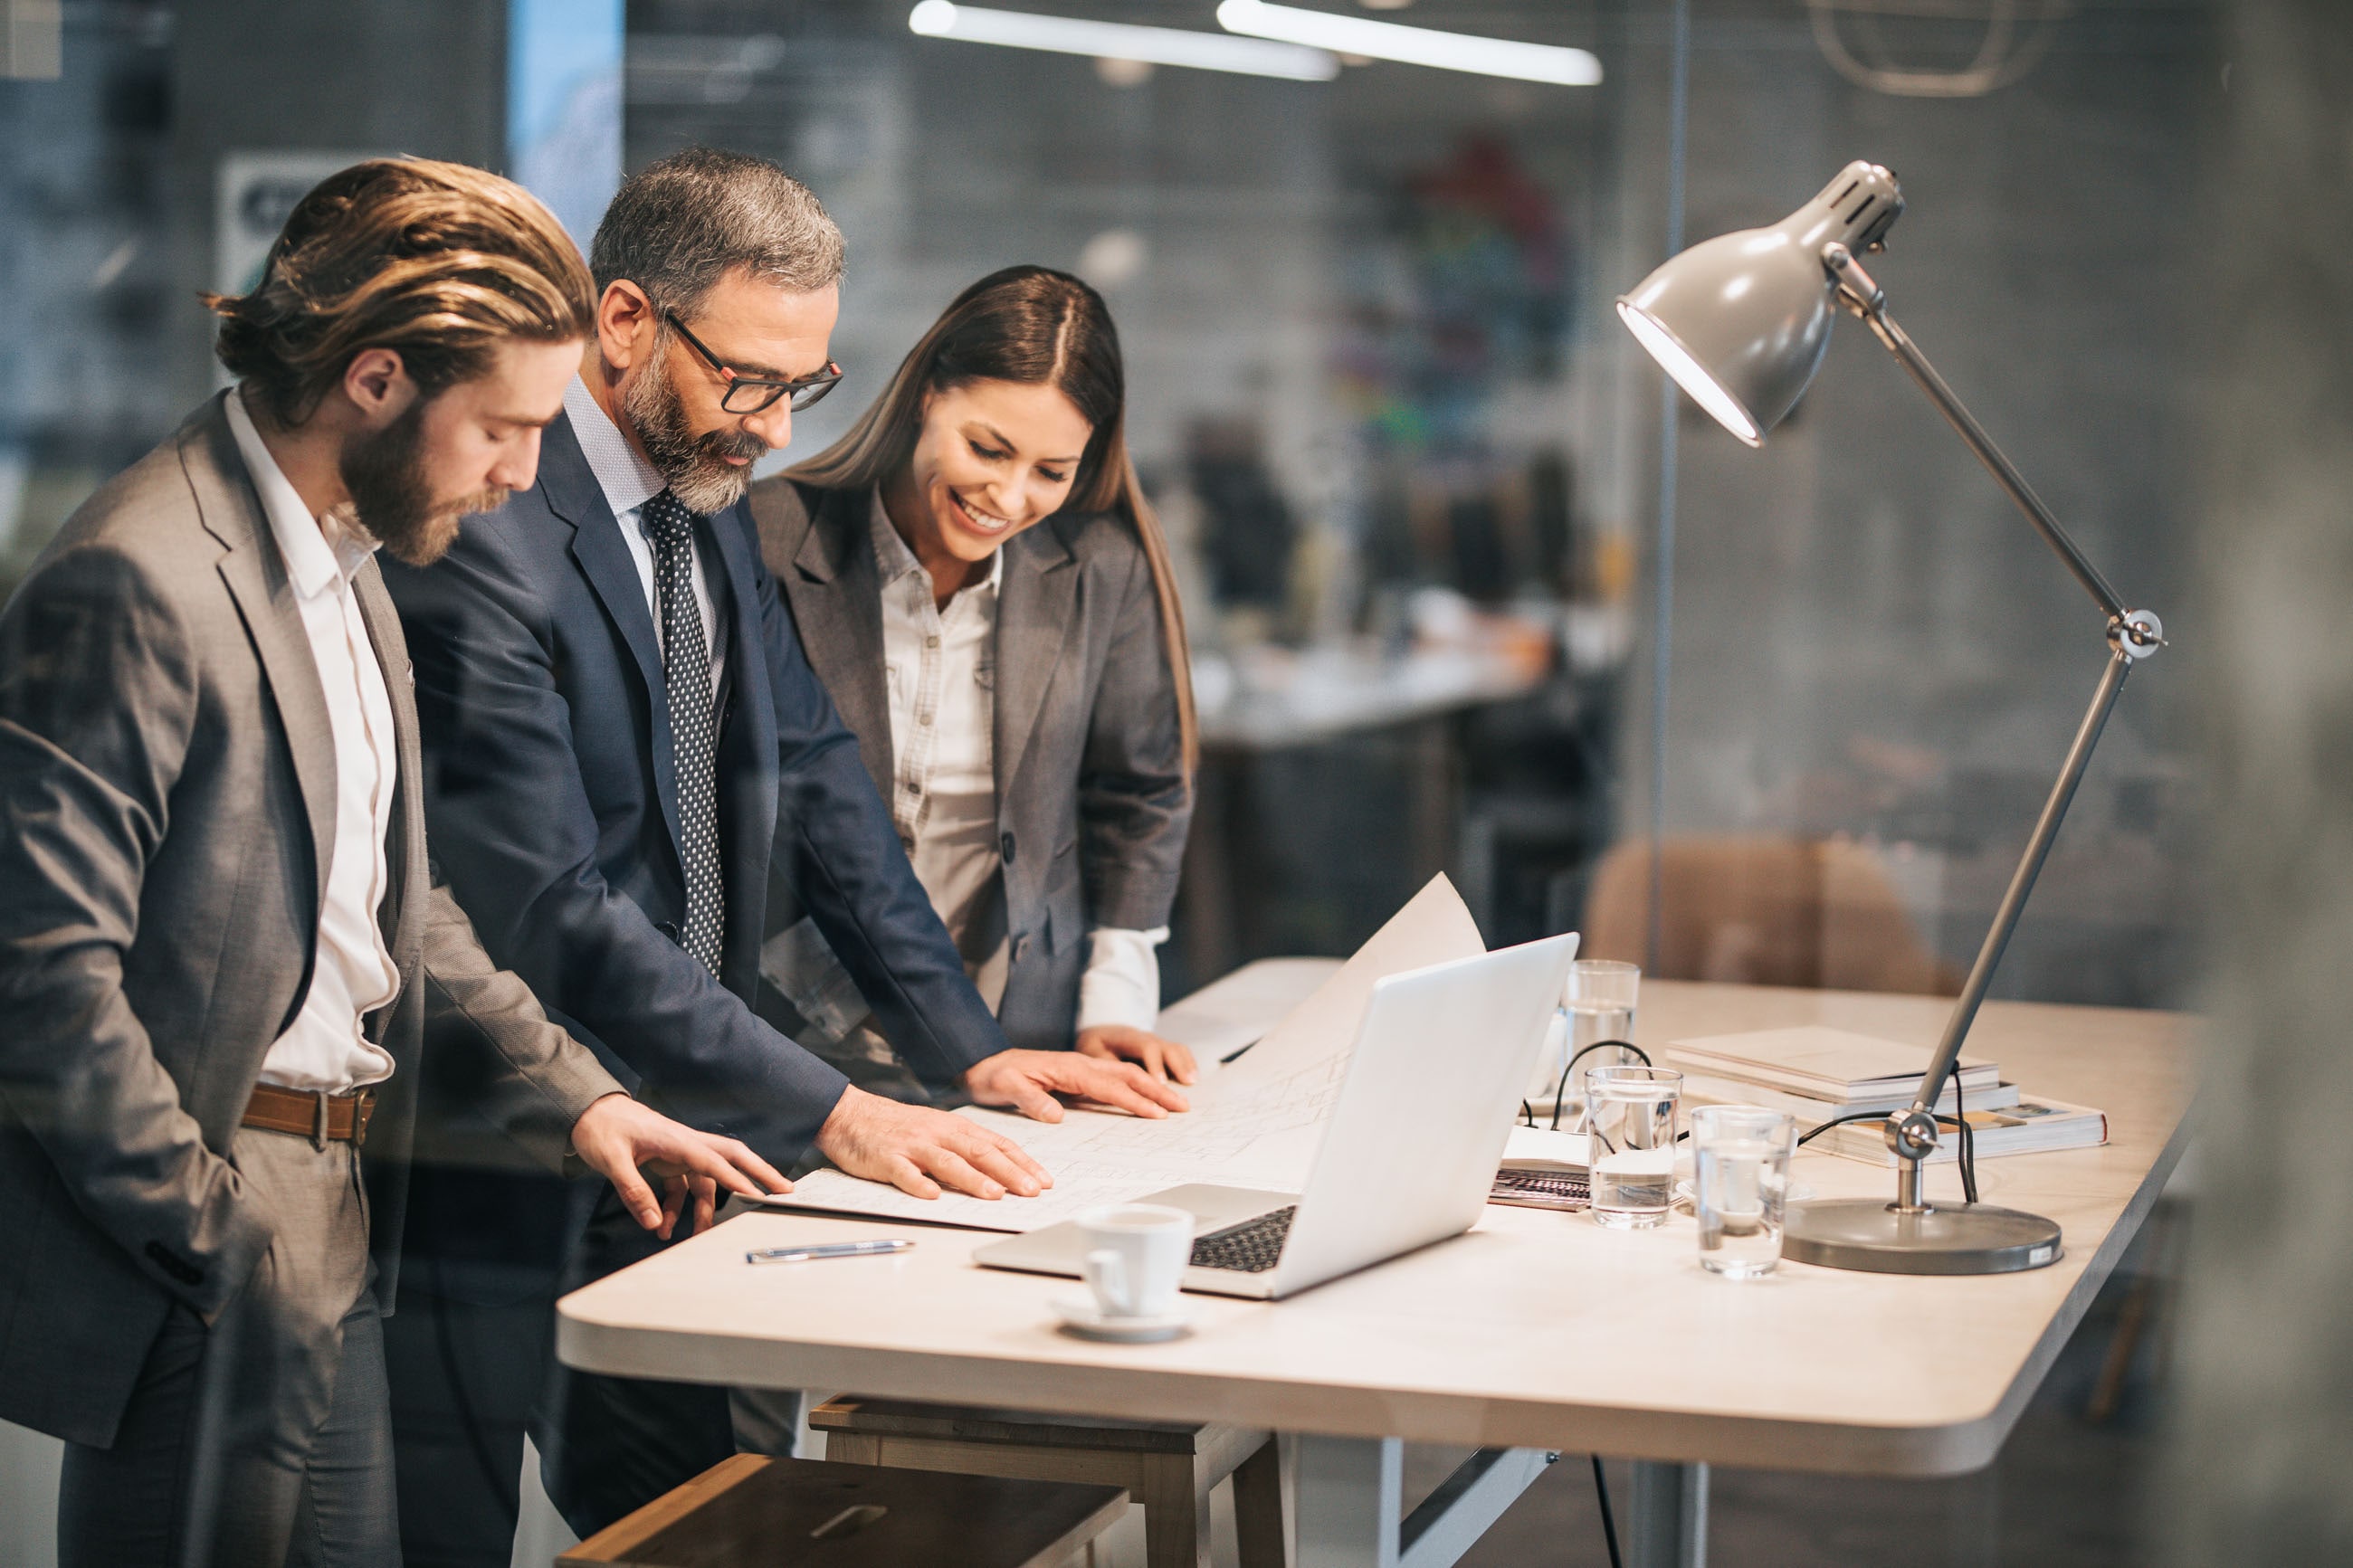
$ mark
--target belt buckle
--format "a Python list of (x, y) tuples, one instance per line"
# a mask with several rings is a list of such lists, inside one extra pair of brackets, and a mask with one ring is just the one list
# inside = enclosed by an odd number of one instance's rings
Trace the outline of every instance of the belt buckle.
[(375, 1097), (372, 1089), (362, 1089), (353, 1097), (352, 1142), (355, 1153), (364, 1148), (375, 1105)]

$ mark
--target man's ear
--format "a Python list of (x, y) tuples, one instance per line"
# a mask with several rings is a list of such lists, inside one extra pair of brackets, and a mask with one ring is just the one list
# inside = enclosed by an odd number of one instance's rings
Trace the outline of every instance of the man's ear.
[(363, 422), (379, 426), (399, 416), (414, 399), (416, 389), (398, 351), (388, 347), (371, 347), (355, 353), (347, 367), (342, 383), (342, 392), (351, 401)]
[(617, 279), (607, 286), (598, 302), (596, 316), (598, 351), (607, 366), (623, 373), (635, 365), (650, 346), (658, 321), (656, 308), (642, 289), (628, 279)]

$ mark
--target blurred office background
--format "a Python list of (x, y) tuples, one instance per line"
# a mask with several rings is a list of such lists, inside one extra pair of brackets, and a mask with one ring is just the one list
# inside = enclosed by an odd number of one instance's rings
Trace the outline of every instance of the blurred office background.
[[(816, 188), (849, 235), (838, 395), (797, 425), (804, 454), (840, 429), (961, 285), (1018, 259), (1072, 268), (1106, 292), (1128, 348), (1136, 455), (1180, 549), (1207, 742), (1199, 812), (1166, 973), (1171, 995), (1268, 953), (1346, 952), (1434, 871), (1455, 878), (1494, 944), (1583, 926), (1598, 952), (1682, 977), (1884, 989), (1950, 989), (1968, 963), (2105, 657), (2100, 621), (1874, 342), (1845, 323), (1813, 393), (1760, 454), (1662, 392), (1610, 307), (1671, 246), (1779, 218), (1857, 155), (1894, 167), (1912, 204), (1876, 270), (1899, 317), (2131, 601), (2158, 607), (2180, 647), (2129, 687), (1995, 989), (1998, 996), (2157, 1007), (2190, 1002), (2200, 910), (2192, 842), (2202, 784), (2191, 726), (2200, 632), (2189, 607), (2199, 197), (2228, 81), (2220, 0), (1326, 0), (1324, 8), (1595, 52), (1604, 79), (1577, 89), (1352, 60), (1332, 82), (1282, 81), (917, 37), (904, 0), (0, 1), (0, 290), (14, 316), (0, 374), (0, 590), (96, 484), (159, 439), (217, 381), (197, 289), (242, 287), (288, 205), (314, 178), (359, 154), (412, 152), (503, 168), (543, 193), (584, 239), (618, 173), (694, 141), (770, 155)], [(2159, 1388), (2153, 1350), (2112, 1363), (2110, 1331), (2150, 1273), (2126, 1274), (1991, 1477), (1911, 1488), (1757, 1477), (1719, 1482), (1718, 1551), (1778, 1563), (1833, 1518), (1855, 1549), (1925, 1529), (1960, 1562), (2134, 1562), (2134, 1475)], [(1018, 8), (1215, 31), (1208, 0), (1022, 0)], [(1590, 1508), (1548, 1482), (1521, 1510)]]

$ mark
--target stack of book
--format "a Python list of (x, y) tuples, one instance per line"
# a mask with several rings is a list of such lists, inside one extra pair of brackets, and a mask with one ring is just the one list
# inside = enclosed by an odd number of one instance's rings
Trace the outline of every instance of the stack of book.
[[(1893, 1113), (1910, 1106), (1931, 1049), (1816, 1026), (1685, 1039), (1664, 1047), (1662, 1064), (1683, 1071), (1687, 1101), (1749, 1103), (1788, 1111), (1798, 1121), (1801, 1134), (1837, 1117), (1860, 1113)], [(1964, 1055), (1934, 1108), (1940, 1116), (1965, 1115), (1970, 1127), (1978, 1158), (2099, 1145), (2107, 1140), (2106, 1118), (2101, 1111), (2023, 1093), (2015, 1083), (2003, 1082), (1997, 1064)], [(1877, 1123), (1865, 1121), (1833, 1128), (1809, 1145), (1873, 1163), (1894, 1163)], [(1950, 1135), (1939, 1142), (1931, 1164), (1957, 1159), (1959, 1139)]]

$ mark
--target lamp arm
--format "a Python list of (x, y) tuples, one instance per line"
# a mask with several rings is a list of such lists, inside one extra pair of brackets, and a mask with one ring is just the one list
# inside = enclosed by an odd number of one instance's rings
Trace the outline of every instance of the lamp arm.
[(2000, 962), (2045, 861), (2136, 656), (2123, 647), (2115, 647), (1958, 997), (1909, 1111), (1888, 1124), (1891, 1143), (1919, 1143), (1915, 1161), (1933, 1150), (1938, 1138), (1932, 1110), (1956, 1062)]
[(1950, 1074), (2131, 667), (2163, 645), (2161, 623), (2149, 611), (2129, 609), (1886, 310), (1884, 292), (1845, 246), (1833, 241), (1822, 250), (1822, 262), (1847, 306), (1865, 321), (2106, 616), (2110, 658), (1957, 1002), (1910, 1109), (1886, 1124), (1886, 1142), (1900, 1159), (1897, 1209), (1910, 1212), (1920, 1207), (1919, 1165), (1939, 1142), (1933, 1109)]

